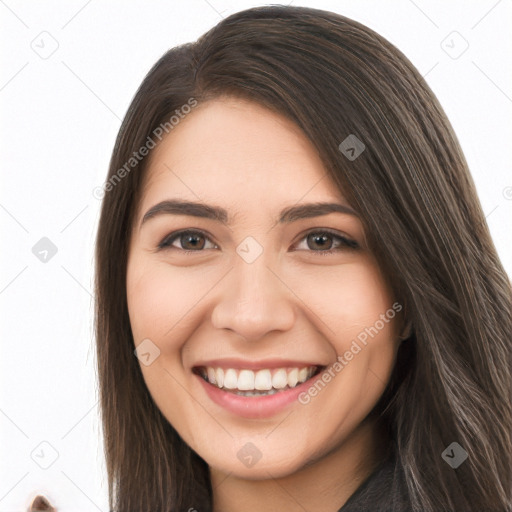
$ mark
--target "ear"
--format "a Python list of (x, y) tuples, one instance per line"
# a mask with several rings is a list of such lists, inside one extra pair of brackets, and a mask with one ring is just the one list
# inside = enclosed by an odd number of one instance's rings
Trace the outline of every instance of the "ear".
[(409, 338), (412, 333), (412, 322), (410, 319), (404, 326), (402, 330), (402, 332), (399, 336), (399, 340), (402, 341), (407, 340), (405, 339)]

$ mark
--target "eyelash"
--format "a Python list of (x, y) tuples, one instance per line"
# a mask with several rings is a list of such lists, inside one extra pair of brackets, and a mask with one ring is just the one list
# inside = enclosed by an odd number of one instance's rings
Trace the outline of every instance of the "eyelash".
[[(328, 229), (324, 229), (318, 230), (314, 229), (304, 234), (302, 238), (298, 241), (301, 242), (311, 234), (324, 235), (330, 235), (331, 237), (340, 241), (341, 246), (336, 248), (332, 248), (328, 250), (307, 250), (307, 251), (324, 255), (332, 254), (345, 249), (350, 249), (355, 250), (359, 249), (359, 244), (355, 241), (344, 236), (340, 235), (333, 231)], [(182, 230), (170, 234), (159, 243), (157, 250), (177, 250), (185, 254), (195, 254), (205, 251), (200, 249), (196, 250), (189, 250), (172, 247), (172, 243), (182, 235), (199, 235), (211, 241), (210, 237), (204, 232), (197, 230)]]

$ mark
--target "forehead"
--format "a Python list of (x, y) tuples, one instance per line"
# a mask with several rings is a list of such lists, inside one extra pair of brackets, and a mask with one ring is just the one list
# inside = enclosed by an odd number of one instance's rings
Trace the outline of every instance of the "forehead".
[(234, 98), (221, 98), (198, 106), (179, 122), (160, 142), (150, 155), (144, 183), (141, 204), (143, 208), (165, 198), (170, 194), (197, 201), (209, 199), (226, 204), (228, 208), (239, 211), (251, 206), (261, 208), (301, 201), (302, 197), (309, 202), (321, 201), (346, 202), (343, 197), (327, 176), (321, 159), (313, 145), (294, 123), (256, 103)]

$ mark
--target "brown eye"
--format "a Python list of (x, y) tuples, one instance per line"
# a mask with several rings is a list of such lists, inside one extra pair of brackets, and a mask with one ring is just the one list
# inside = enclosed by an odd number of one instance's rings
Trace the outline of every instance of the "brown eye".
[[(178, 250), (187, 253), (200, 252), (204, 249), (218, 248), (204, 232), (193, 230), (186, 230), (173, 233), (164, 239), (158, 246), (158, 250)], [(313, 252), (324, 254), (329, 254), (340, 251), (344, 249), (359, 249), (358, 243), (346, 237), (328, 230), (318, 230), (307, 233), (302, 239), (306, 241), (306, 250)], [(212, 244), (208, 247), (208, 243)]]
[[(324, 250), (330, 250), (333, 244), (332, 240), (332, 236), (328, 234), (320, 234), (314, 233), (308, 235), (307, 237), (309, 248), (317, 248)], [(309, 244), (312, 244), (312, 247)]]
[[(160, 249), (168, 249), (166, 248), (182, 250), (186, 252), (201, 252), (201, 250), (205, 248), (206, 240), (210, 240), (205, 234), (199, 231), (192, 231), (188, 230), (175, 233), (172, 234), (161, 242), (158, 247)], [(173, 245), (175, 241), (178, 241), (181, 247), (177, 247)], [(214, 246), (209, 248), (216, 248), (215, 244), (211, 244)]]
[(328, 254), (345, 249), (355, 249), (359, 248), (358, 243), (346, 237), (328, 230), (322, 230), (320, 231), (312, 231), (306, 234), (303, 238), (306, 242), (307, 248), (313, 252), (327, 253)]

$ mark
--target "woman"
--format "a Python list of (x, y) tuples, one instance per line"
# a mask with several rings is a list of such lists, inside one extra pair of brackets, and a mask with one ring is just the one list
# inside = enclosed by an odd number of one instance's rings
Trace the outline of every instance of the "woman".
[(272, 6), (249, 9), (228, 17), (194, 43), (171, 49), (152, 68), (138, 90), (121, 127), (111, 160), (97, 237), (96, 268), (96, 327), (101, 405), (111, 508), (116, 511), (228, 511), (237, 510), (508, 511), (512, 503), (511, 287), (491, 239), (464, 156), (442, 108), (416, 69), (393, 45), (363, 25), (336, 14), (308, 8)]

